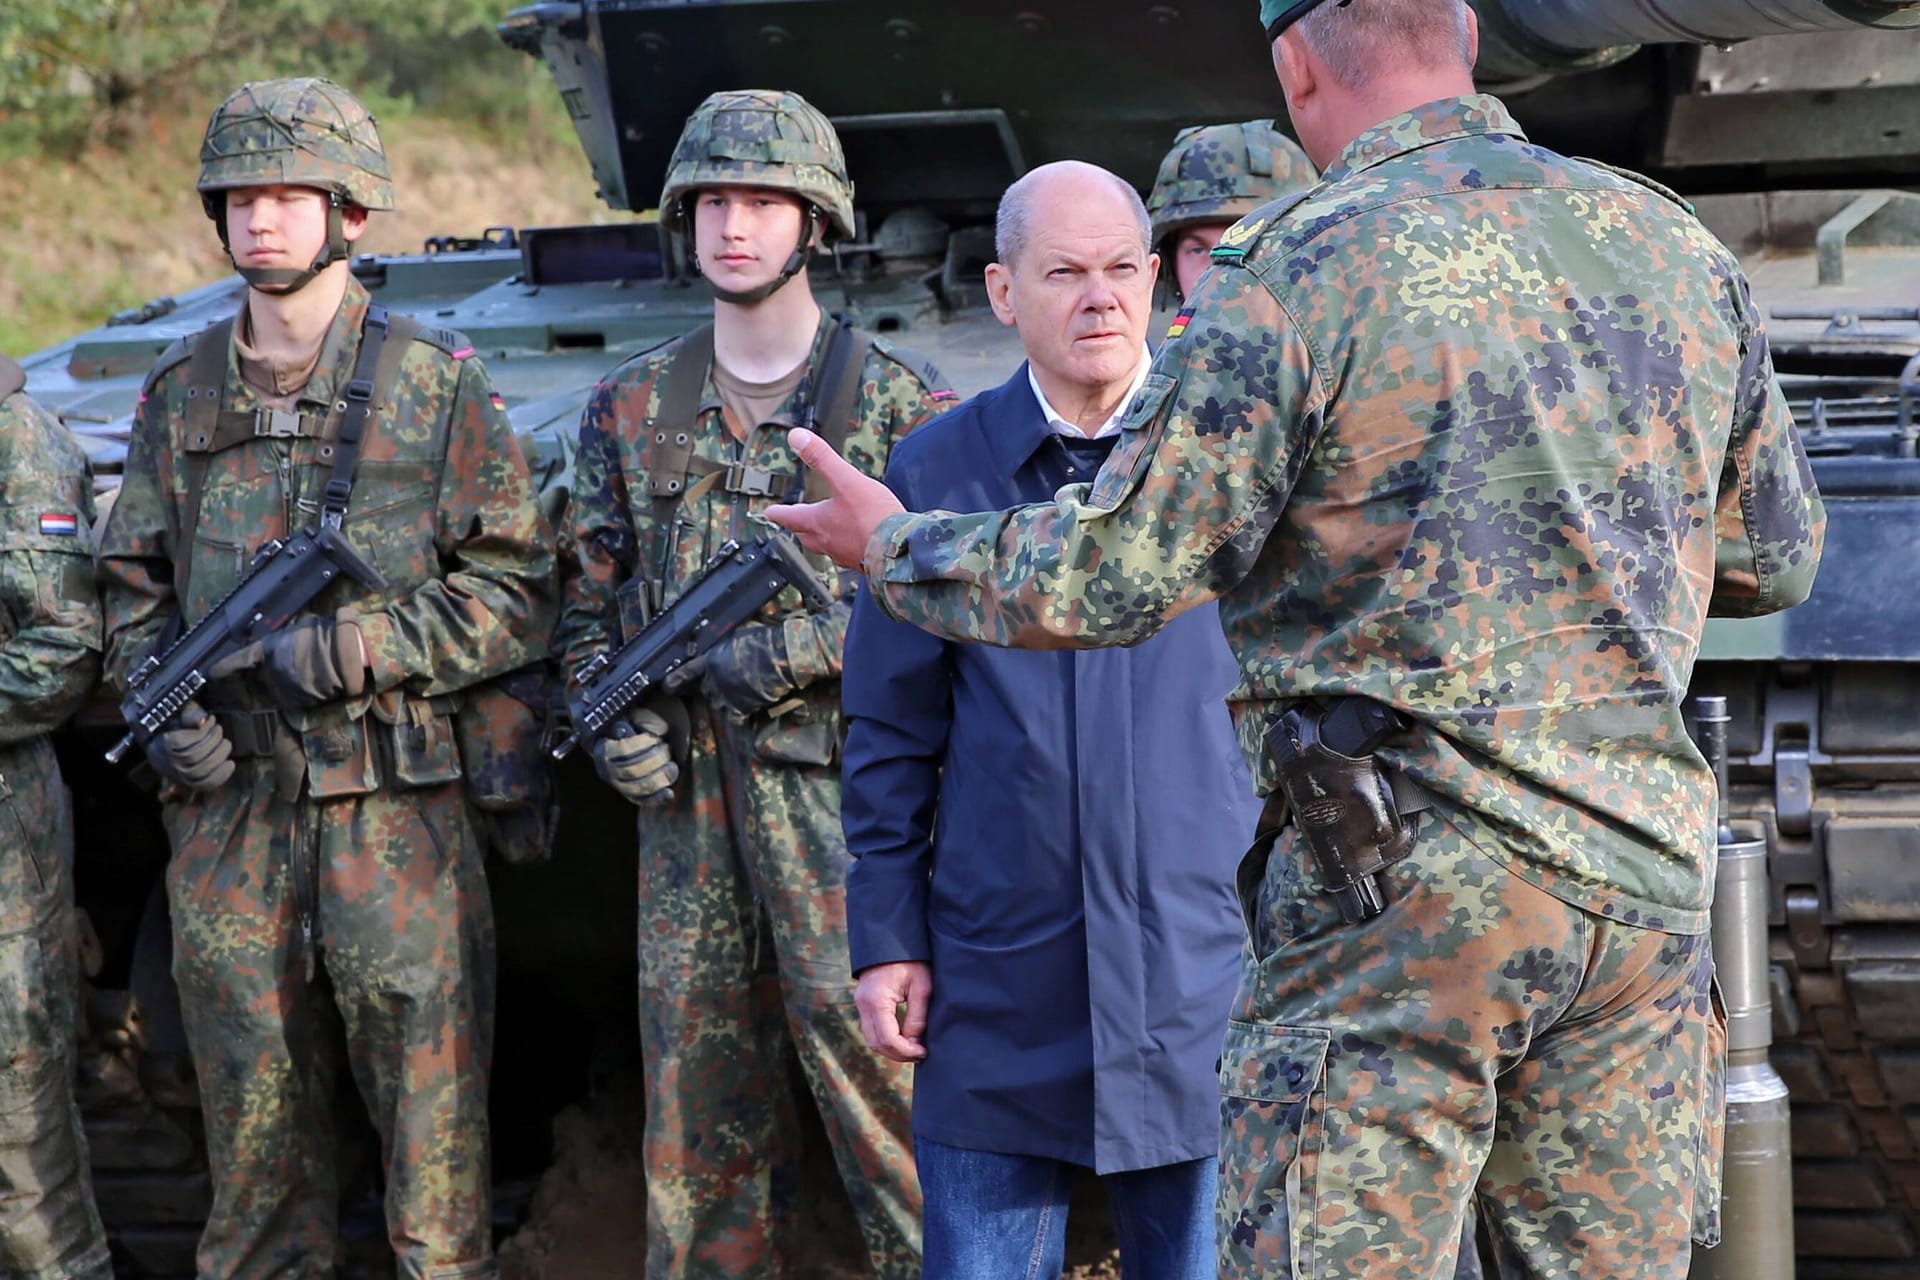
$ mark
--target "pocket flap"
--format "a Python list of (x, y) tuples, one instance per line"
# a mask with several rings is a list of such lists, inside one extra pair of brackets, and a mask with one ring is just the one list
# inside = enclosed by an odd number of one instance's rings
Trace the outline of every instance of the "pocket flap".
[(1304, 1028), (1231, 1021), (1224, 1040), (1219, 1067), (1219, 1082), (1222, 1095), (1283, 1104), (1301, 1101), (1321, 1086), (1332, 1033), (1325, 1028)]
[(1162, 434), (1166, 412), (1179, 385), (1179, 380), (1172, 375), (1155, 372), (1149, 374), (1130, 405), (1121, 425), (1121, 438), (1093, 481), (1083, 505), (1089, 515), (1109, 515), (1137, 488), (1151, 461)]

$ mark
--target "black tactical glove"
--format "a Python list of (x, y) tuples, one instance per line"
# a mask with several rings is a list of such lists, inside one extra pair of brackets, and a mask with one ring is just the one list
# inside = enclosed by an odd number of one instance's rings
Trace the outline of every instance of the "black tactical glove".
[(188, 703), (170, 729), (151, 738), (145, 746), (145, 753), (152, 768), (165, 780), (194, 791), (207, 792), (222, 786), (233, 776), (232, 747), (218, 722), (196, 703)]
[(679, 766), (674, 762), (668, 721), (652, 709), (635, 710), (623, 728), (632, 728), (632, 734), (610, 736), (600, 741), (593, 752), (594, 766), (600, 776), (632, 804), (649, 806), (666, 802), (671, 796), (670, 788), (679, 775)]
[(345, 607), (332, 618), (306, 616), (244, 648), (214, 666), (209, 674), (216, 679), (258, 666), (275, 700), (282, 708), (297, 709), (359, 696), (367, 686), (367, 666), (356, 608)]
[(741, 719), (776, 705), (791, 696), (798, 687), (789, 663), (784, 629), (781, 625), (751, 624), (741, 626), (704, 655), (672, 671), (664, 685), (669, 692), (684, 692), (697, 682), (703, 695), (713, 704)]

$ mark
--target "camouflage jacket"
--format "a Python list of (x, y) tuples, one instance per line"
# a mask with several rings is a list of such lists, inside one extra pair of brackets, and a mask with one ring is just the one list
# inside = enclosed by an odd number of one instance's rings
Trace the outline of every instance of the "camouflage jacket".
[[(343, 531), (388, 581), (380, 592), (343, 579), (318, 597), (320, 611), (358, 605), (375, 687), (421, 697), (445, 694), (522, 665), (544, 653), (557, 603), (551, 530), (539, 513), (527, 468), (490, 378), (470, 347), (442, 333), (415, 340), (403, 356), (392, 403), (373, 407)], [(255, 436), (210, 454), (192, 547), (180, 546), (188, 491), (186, 416), (189, 362), (180, 346), (165, 354), (150, 375), (136, 411), (123, 484), (101, 537), (100, 560), (108, 632), (107, 669), (118, 685), (149, 651), (175, 602), (176, 572), (191, 559), (184, 620), (195, 622), (237, 582), (262, 544), (312, 523), (331, 467), (331, 443), (338, 429), (338, 408), (357, 353), (369, 296), (352, 280), (297, 408), (327, 419), (319, 436)], [(261, 397), (242, 380), (229, 338), (223, 406), (242, 414), (261, 408)]]
[[(787, 497), (788, 479), (769, 497), (730, 492), (720, 483), (689, 485), (689, 498), (671, 504), (672, 528), (659, 529), (648, 467), (651, 435), (670, 424), (658, 422), (666, 373), (683, 344), (678, 341), (626, 361), (598, 384), (583, 415), (570, 511), (578, 571), (570, 571), (556, 645), (570, 674), (639, 623), (641, 596), (650, 580), (662, 579), (662, 604), (674, 599), (729, 538), (743, 540), (762, 532), (749, 518)], [(855, 467), (876, 477), (883, 474), (893, 444), (910, 430), (958, 402), (935, 371), (876, 337), (856, 372), (861, 381), (842, 451)], [(753, 427), (743, 445), (728, 431), (709, 366), (692, 426), (694, 458), (725, 464), (738, 463), (791, 478), (798, 464), (786, 442), (786, 428), (796, 424), (798, 390), (770, 421)], [(787, 654), (798, 687), (839, 679), (850, 606), (851, 579), (839, 605), (822, 614), (809, 614), (791, 588), (767, 606), (762, 618), (784, 628)], [(823, 350), (832, 321), (823, 312), (814, 350)], [(832, 582), (832, 565), (815, 560)], [(822, 690), (837, 702), (837, 686)]]
[(1095, 482), (1011, 513), (890, 519), (868, 549), (867, 570), (887, 613), (949, 637), (1033, 647), (1130, 643), (1214, 596), (1244, 673), (1235, 716), (1262, 792), (1275, 784), (1259, 736), (1285, 699), (1356, 694), (1400, 707), (1419, 723), (1383, 754), (1433, 790), (1487, 815), (1504, 835), (1493, 855), (1552, 893), (1589, 909), (1677, 932), (1704, 930), (1710, 885), (1712, 778), (1685, 732), (1680, 708), (1708, 613), (1771, 613), (1807, 596), (1823, 538), (1824, 512), (1773, 372), (1766, 339), (1737, 262), (1676, 200), (1636, 179), (1530, 145), (1496, 99), (1476, 96), (1433, 103), (1360, 135), (1311, 193), (1261, 209), (1228, 231), (1194, 303), (1180, 314), (1125, 422), (1123, 440)]
[[(98, 677), (102, 627), (93, 574), (91, 525), (94, 513), (88, 458), (64, 427), (23, 393), (6, 393), (18, 379), (18, 368), (0, 356), (0, 810), (12, 809), (18, 820), (0, 811), (0, 849), (23, 838), (37, 843), (64, 829), (64, 797), (47, 735), (82, 705)], [(7, 915), (8, 904), (0, 901), (0, 916)]]

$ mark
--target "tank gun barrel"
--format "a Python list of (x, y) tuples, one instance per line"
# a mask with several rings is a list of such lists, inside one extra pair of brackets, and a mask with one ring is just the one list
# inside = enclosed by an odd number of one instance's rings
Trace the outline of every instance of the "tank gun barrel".
[(1482, 80), (1514, 80), (1589, 69), (1621, 61), (1644, 43), (1725, 44), (1763, 36), (1872, 28), (1905, 29), (1920, 27), (1920, 0), (1633, 0), (1469, 0), (1482, 20), (1482, 51), (1477, 70)]

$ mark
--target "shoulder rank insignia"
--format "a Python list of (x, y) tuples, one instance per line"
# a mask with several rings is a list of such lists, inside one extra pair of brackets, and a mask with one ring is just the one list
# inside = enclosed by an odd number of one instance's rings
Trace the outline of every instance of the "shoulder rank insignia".
[(1245, 220), (1236, 223), (1224, 232), (1210, 255), (1215, 260), (1236, 260), (1243, 257), (1251, 243), (1267, 225), (1267, 217), (1258, 217), (1249, 221)]

